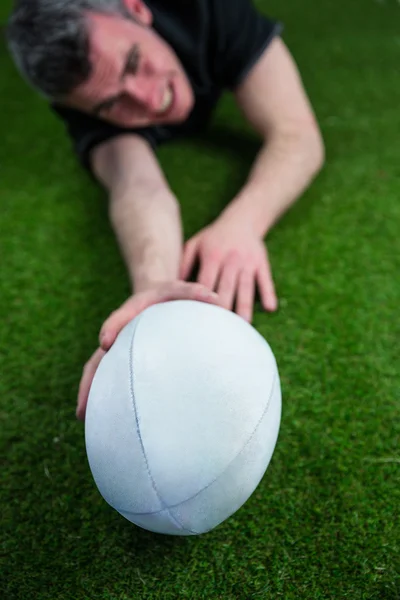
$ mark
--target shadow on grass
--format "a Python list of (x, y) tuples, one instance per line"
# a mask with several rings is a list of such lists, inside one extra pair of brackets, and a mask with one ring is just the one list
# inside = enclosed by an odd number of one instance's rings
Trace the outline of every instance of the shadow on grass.
[[(199, 150), (211, 151), (213, 155), (220, 154), (232, 164), (225, 186), (221, 201), (223, 206), (227, 205), (236, 195), (247, 181), (258, 154), (262, 147), (260, 140), (254, 135), (249, 132), (217, 123), (207, 132), (189, 142), (192, 146), (197, 146)], [(283, 216), (275, 227), (280, 229), (293, 228), (301, 221), (307, 221), (309, 213), (317, 199), (317, 194), (315, 190), (315, 183), (292, 205), (288, 214)], [(265, 188), (265, 202), (268, 203), (268, 188)]]

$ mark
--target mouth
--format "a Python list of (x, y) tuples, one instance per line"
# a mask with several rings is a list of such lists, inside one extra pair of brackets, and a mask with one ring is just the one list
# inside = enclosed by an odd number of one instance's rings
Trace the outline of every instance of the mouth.
[(174, 101), (174, 93), (171, 83), (170, 85), (169, 83), (164, 92), (163, 98), (160, 106), (156, 113), (159, 116), (164, 116), (169, 113), (171, 109)]

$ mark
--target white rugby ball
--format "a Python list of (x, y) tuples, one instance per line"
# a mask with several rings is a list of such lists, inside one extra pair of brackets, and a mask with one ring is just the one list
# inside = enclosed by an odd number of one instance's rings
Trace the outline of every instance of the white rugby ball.
[(256, 329), (233, 312), (207, 303), (185, 300), (178, 300), (154, 305), (143, 311), (124, 328), (100, 363), (90, 390), (85, 421), (85, 438), (88, 461), (95, 483), (106, 502), (128, 520), (150, 531), (173, 535), (196, 535), (212, 530), (234, 513), (247, 501), (258, 485), (268, 466), (277, 441), (281, 415), (281, 389), (276, 361), (269, 345)]

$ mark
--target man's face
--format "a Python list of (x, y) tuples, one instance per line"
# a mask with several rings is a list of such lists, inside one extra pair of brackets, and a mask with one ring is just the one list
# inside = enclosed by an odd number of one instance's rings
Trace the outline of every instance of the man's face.
[(150, 12), (141, 0), (125, 0), (127, 6), (135, 20), (122, 17), (93, 13), (88, 14), (90, 37), (90, 58), (93, 69), (90, 79), (76, 88), (63, 102), (68, 105), (112, 123), (127, 127), (142, 127), (155, 124), (179, 123), (187, 118), (194, 105), (194, 95), (190, 83), (178, 58), (173, 50), (151, 27), (152, 17)]

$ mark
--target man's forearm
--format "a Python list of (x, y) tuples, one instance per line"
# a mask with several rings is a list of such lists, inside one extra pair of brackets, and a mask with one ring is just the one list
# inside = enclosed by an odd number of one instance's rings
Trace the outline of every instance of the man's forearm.
[(174, 280), (178, 278), (183, 242), (183, 237), (179, 207), (177, 200), (169, 191), (164, 189), (152, 190), (144, 188), (111, 193), (110, 202), (110, 219), (128, 270), (134, 293), (140, 292), (157, 282)]
[(236, 197), (221, 215), (222, 219), (232, 217), (241, 221), (250, 223), (263, 238), (279, 218), (293, 203), (297, 199), (310, 183), (321, 167), (323, 162), (323, 146), (319, 133), (314, 131), (309, 134), (277, 135), (264, 144), (258, 155), (245, 185)]

